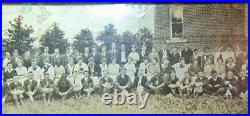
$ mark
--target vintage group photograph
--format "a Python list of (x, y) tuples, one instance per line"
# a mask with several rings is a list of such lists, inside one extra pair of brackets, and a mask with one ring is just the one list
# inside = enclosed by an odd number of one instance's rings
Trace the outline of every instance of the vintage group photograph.
[(248, 114), (248, 3), (242, 3), (117, 3), (3, 3), (2, 10), (2, 114), (72, 114), (93, 113), (104, 114), (120, 113), (173, 114), (202, 114), (206, 113), (213, 114)]

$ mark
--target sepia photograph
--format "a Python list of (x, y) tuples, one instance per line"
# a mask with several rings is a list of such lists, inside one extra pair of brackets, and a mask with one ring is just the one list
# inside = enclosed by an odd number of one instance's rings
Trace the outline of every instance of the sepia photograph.
[(2, 3), (2, 114), (125, 114), (138, 114), (248, 114), (248, 3), (31, 3)]

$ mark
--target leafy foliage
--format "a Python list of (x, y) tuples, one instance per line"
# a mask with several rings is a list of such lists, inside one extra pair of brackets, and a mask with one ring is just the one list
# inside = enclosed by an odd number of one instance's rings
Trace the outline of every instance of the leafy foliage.
[(75, 40), (73, 44), (74, 48), (80, 51), (80, 52), (84, 52), (83, 51), (85, 47), (90, 47), (95, 44), (94, 41), (93, 36), (90, 30), (86, 28), (86, 29), (81, 30), (79, 34), (78, 33), (75, 37), (74, 36)]
[(49, 53), (53, 53), (54, 49), (57, 48), (59, 49), (60, 53), (65, 53), (66, 50), (69, 46), (69, 44), (66, 38), (64, 38), (64, 32), (61, 30), (60, 29), (56, 23), (53, 23), (51, 27), (43, 34), (40, 40), (40, 41), (42, 45), (42, 46), (46, 46), (49, 47)]
[(10, 26), (11, 26), (7, 31), (5, 34), (7, 37), (3, 39), (3, 51), (12, 53), (14, 49), (15, 50), (19, 50), (19, 53), (22, 54), (27, 51), (32, 49), (32, 43), (33, 43), (35, 39), (30, 36), (33, 32), (33, 30), (32, 26), (23, 25), (23, 17), (20, 15), (12, 21), (9, 22)]
[(104, 27), (104, 31), (100, 32), (101, 33), (97, 36), (96, 40), (101, 41), (107, 46), (107, 49), (110, 49), (111, 47), (111, 45), (112, 43), (117, 41), (120, 37), (117, 33), (117, 31), (114, 26), (113, 24), (108, 24), (108, 25)]

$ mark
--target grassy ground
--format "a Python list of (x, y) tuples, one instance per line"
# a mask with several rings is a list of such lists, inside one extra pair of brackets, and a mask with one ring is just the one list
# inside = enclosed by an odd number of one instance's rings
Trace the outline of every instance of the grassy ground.
[(26, 101), (24, 105), (17, 107), (10, 103), (6, 103), (3, 107), (3, 113), (43, 113), (99, 113), (248, 113), (248, 102), (244, 100), (234, 99), (226, 100), (222, 98), (216, 97), (211, 97), (189, 98), (177, 98), (175, 97), (167, 98), (163, 96), (153, 96), (151, 95), (145, 108), (140, 110), (138, 105), (130, 105), (126, 104), (122, 105), (103, 105), (100, 97), (95, 96), (90, 100), (83, 99), (81, 100), (77, 100), (72, 98), (64, 101), (60, 100), (53, 101), (49, 104), (46, 105), (41, 102), (43, 101), (35, 101), (32, 105)]

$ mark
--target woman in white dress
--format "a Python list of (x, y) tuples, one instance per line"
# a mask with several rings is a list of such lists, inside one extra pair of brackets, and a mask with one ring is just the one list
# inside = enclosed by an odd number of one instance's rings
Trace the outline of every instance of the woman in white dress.
[(132, 58), (129, 57), (128, 60), (128, 64), (127, 62), (124, 66), (127, 70), (127, 74), (131, 80), (132, 84), (134, 82), (136, 70), (135, 64), (132, 62)]

